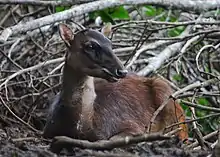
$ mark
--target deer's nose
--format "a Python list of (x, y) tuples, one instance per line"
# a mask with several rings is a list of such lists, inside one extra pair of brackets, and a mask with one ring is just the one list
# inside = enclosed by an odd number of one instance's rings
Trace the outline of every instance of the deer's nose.
[(117, 69), (116, 71), (116, 75), (121, 78), (123, 78), (127, 75), (128, 71), (126, 70)]

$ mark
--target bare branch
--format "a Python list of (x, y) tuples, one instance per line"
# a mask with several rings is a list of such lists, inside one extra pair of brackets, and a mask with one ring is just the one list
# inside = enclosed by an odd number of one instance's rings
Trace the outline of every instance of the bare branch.
[(202, 0), (192, 1), (194, 0), (180, 0), (182, 1), (176, 0), (122, 0), (124, 1), (118, 0), (108, 0), (104, 1), (100, 0), (101, 1), (97, 1), (80, 5), (72, 8), (68, 10), (50, 15), (31, 21), (27, 22), (24, 24), (20, 24), (10, 27), (6, 28), (1, 34), (0, 37), (0, 41), (7, 41), (10, 36), (15, 35), (19, 33), (23, 33), (48, 25), (65, 20), (88, 13), (93, 11), (105, 9), (105, 8), (118, 6), (123, 5), (132, 5), (145, 4), (161, 6), (168, 7), (172, 7), (178, 9), (184, 9), (188, 11), (190, 10), (195, 11), (203, 11), (208, 10), (215, 9), (220, 7), (220, 2), (217, 0), (208, 1)]
[(0, 95), (0, 100), (3, 105), (9, 112), (10, 113), (14, 116), (12, 117), (14, 117), (20, 122), (25, 125), (30, 129), (35, 132), (39, 134), (40, 134), (42, 133), (38, 130), (37, 130), (30, 125), (24, 121), (13, 112), (7, 105), (4, 101)]
[(218, 108), (211, 107), (199, 105), (199, 104), (192, 103), (187, 101), (181, 100), (181, 102), (185, 105), (197, 108), (204, 110), (216, 112), (220, 113), (220, 109)]
[[(173, 55), (181, 48), (184, 43), (185, 42), (178, 42), (170, 45), (166, 48), (157, 56), (153, 58), (152, 59), (149, 63), (148, 66), (147, 66), (138, 72), (138, 75), (144, 76), (156, 70), (161, 67), (162, 64)], [(188, 34), (191, 28), (192, 27), (188, 26), (188, 29), (187, 29), (180, 35), (181, 37), (185, 35), (186, 34)]]
[(7, 85), (8, 81), (9, 81), (17, 76), (29, 71), (35, 70), (44, 66), (48, 66), (47, 65), (56, 63), (64, 61), (64, 58), (62, 57), (60, 58), (59, 58), (51, 60), (44, 62), (42, 62), (34, 66), (24, 69), (20, 70), (13, 74), (8, 77), (0, 86), (1, 89), (3, 87), (1, 86)]
[(106, 150), (110, 150), (118, 147), (122, 147), (128, 145), (141, 142), (161, 140), (170, 139), (170, 137), (156, 133), (152, 134), (145, 134), (133, 137), (130, 137), (128, 136), (124, 138), (121, 138), (110, 141), (108, 140), (104, 140), (95, 142), (91, 142), (83, 140), (74, 139), (67, 137), (63, 136), (59, 136), (55, 137), (53, 142), (51, 146), (52, 150), (55, 150), (62, 149), (62, 147), (66, 146), (66, 145), (74, 147), (77, 147), (85, 149), (85, 148), (87, 149)]
[(75, 1), (69, 0), (53, 1), (36, 0), (1, 0), (0, 3), (1, 4), (18, 4), (33, 5), (49, 6), (68, 6), (78, 4), (86, 3), (91, 2), (96, 0), (73, 0)]

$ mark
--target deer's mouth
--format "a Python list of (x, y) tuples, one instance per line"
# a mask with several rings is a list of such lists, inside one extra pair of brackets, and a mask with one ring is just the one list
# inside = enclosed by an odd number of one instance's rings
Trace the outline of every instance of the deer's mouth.
[(113, 73), (107, 69), (105, 68), (103, 68), (103, 71), (107, 74), (107, 78), (105, 78), (107, 81), (112, 82), (116, 82), (120, 79), (125, 77), (126, 75), (127, 74), (123, 75), (119, 75), (117, 72), (117, 70), (115, 70), (115, 73)]
[(107, 69), (105, 68), (102, 69), (103, 71), (107, 76), (105, 79), (110, 82), (116, 82), (120, 79), (119, 78)]

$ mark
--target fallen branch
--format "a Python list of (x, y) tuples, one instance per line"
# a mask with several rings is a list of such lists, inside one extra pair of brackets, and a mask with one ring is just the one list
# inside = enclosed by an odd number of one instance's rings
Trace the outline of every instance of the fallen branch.
[(140, 54), (149, 50), (151, 50), (163, 45), (171, 43), (170, 41), (158, 41), (154, 43), (152, 43), (142, 47), (141, 49), (137, 50), (133, 57), (130, 59), (130, 61), (126, 67), (127, 69), (131, 67), (140, 55)]
[[(218, 130), (215, 130), (215, 131), (204, 136), (203, 139), (206, 140), (213, 137), (214, 135), (215, 137), (218, 133)], [(197, 141), (189, 145), (187, 145), (183, 148), (185, 149), (191, 149), (197, 146), (198, 146), (199, 142), (198, 144), (198, 141)]]
[(39, 0), (1, 0), (0, 3), (1, 4), (11, 4), (15, 5), (19, 4), (26, 5), (33, 5), (48, 6), (69, 6), (79, 4), (86, 3), (94, 1), (95, 0), (79, 0), (75, 1), (69, 0), (62, 0), (56, 1), (58, 0), (54, 1), (56, 0), (51, 1)]
[(51, 150), (55, 152), (60, 151), (61, 151), (62, 148), (67, 147), (78, 147), (84, 149), (106, 150), (110, 150), (118, 147), (122, 147), (128, 145), (143, 142), (150, 142), (158, 140), (163, 140), (170, 139), (171, 137), (163, 135), (156, 133), (152, 134), (145, 134), (137, 136), (132, 137), (126, 136), (128, 137), (116, 139), (111, 141), (112, 140), (104, 140), (95, 142), (91, 142), (83, 140), (74, 139), (64, 136), (58, 136), (54, 138), (52, 143), (51, 146)]

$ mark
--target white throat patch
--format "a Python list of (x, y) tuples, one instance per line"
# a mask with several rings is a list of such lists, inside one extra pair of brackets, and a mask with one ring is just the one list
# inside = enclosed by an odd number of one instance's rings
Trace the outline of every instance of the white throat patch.
[(92, 121), (93, 112), (93, 104), (95, 100), (96, 96), (94, 84), (94, 78), (89, 76), (88, 77), (84, 84), (82, 88), (83, 88), (82, 95), (82, 112), (80, 121), (77, 124), (77, 129), (80, 130), (85, 127), (90, 127), (85, 125), (91, 125), (87, 123), (93, 122)]

